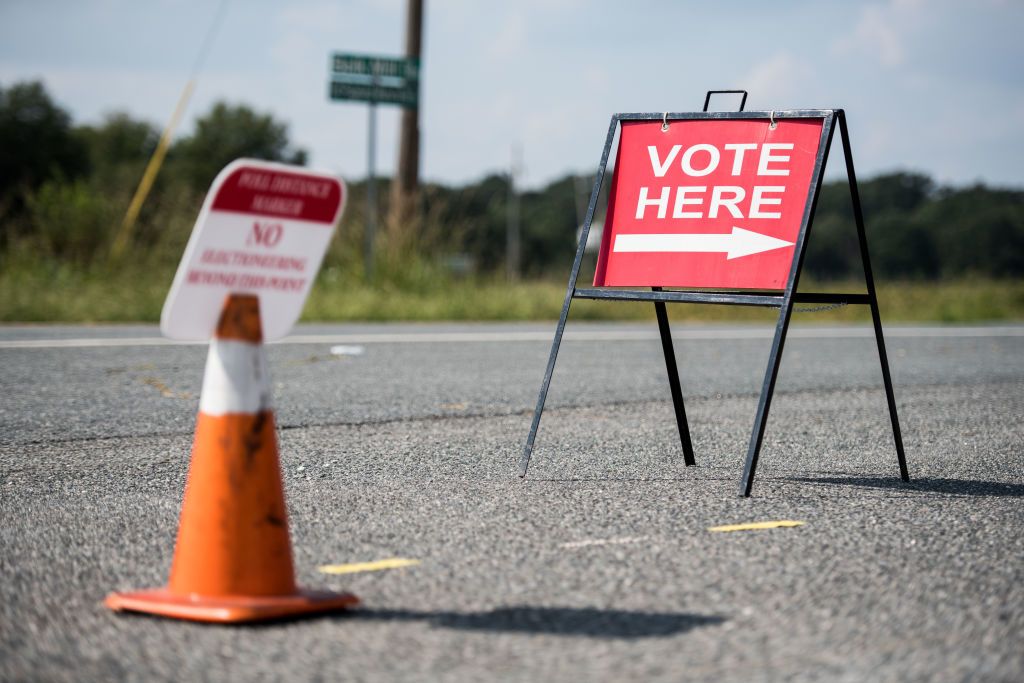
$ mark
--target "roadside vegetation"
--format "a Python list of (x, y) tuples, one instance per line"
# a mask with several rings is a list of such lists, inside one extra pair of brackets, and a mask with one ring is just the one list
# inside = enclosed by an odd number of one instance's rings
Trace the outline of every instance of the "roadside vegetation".
[[(208, 185), (222, 166), (240, 155), (303, 164), (306, 152), (291, 145), (286, 124), (241, 104), (218, 103), (200, 118), (193, 134), (175, 142), (132, 231), (124, 231), (121, 222), (160, 133), (153, 125), (116, 112), (95, 126), (75, 125), (39, 83), (19, 83), (0, 90), (0, 321), (47, 322), (155, 321)], [(364, 260), (365, 182), (351, 182), (348, 207), (305, 311), (305, 320), (547, 320), (558, 316), (592, 178), (571, 175), (518, 197), (522, 236), (522, 271), (511, 281), (506, 272), (506, 231), (510, 193), (509, 177), (495, 173), (462, 188), (429, 183), (422, 187), (416, 221), (399, 225), (388, 219), (388, 191), (379, 191), (379, 215), (385, 220), (377, 236), (372, 282), (366, 281)], [(861, 180), (861, 195), (885, 321), (965, 321), (1024, 320), (1024, 190), (983, 186), (943, 187), (921, 173), (899, 172)], [(824, 186), (811, 236), (802, 291), (825, 287), (861, 292), (860, 265), (846, 180)], [(580, 301), (573, 304), (574, 319), (652, 319), (651, 305)], [(675, 320), (771, 320), (771, 312), (735, 307), (669, 306)], [(864, 307), (848, 307), (801, 318), (823, 322), (866, 319)], [(113, 247), (120, 234), (129, 247), (119, 254)]]

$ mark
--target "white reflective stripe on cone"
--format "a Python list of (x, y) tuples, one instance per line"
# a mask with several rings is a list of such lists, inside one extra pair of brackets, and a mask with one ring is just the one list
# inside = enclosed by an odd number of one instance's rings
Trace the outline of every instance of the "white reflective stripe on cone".
[(263, 344), (213, 338), (210, 345), (200, 400), (200, 411), (210, 415), (221, 415), (231, 413), (243, 413), (254, 414), (271, 408), (270, 384)]

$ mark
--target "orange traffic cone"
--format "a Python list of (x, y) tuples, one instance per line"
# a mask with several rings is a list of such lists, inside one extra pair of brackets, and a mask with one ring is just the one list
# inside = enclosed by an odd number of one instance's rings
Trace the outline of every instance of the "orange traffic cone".
[(169, 582), (165, 588), (109, 595), (104, 603), (111, 608), (205, 622), (241, 622), (280, 618), (351, 607), (359, 602), (355, 595), (300, 590), (295, 583), (287, 519), (262, 337), (258, 298), (252, 295), (230, 295), (226, 301), (207, 360), (192, 455)]

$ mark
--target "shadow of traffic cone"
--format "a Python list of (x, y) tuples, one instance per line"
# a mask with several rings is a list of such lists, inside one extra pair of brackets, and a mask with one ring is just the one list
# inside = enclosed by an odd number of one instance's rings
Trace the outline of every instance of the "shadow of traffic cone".
[(207, 359), (192, 455), (169, 582), (165, 588), (109, 595), (104, 603), (112, 609), (134, 611), (190, 620), (231, 623), (283, 618), (347, 608), (359, 603), (355, 595), (301, 590), (295, 584), (286, 511), (262, 337), (258, 298), (252, 295), (230, 295), (226, 300)]

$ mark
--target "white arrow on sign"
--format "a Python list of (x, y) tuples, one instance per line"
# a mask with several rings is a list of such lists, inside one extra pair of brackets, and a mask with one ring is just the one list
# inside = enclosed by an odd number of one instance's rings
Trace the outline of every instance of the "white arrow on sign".
[(620, 234), (616, 236), (613, 252), (678, 252), (701, 253), (722, 252), (727, 253), (727, 260), (791, 246), (795, 243), (756, 232), (747, 230), (734, 226), (731, 233), (705, 234)]

